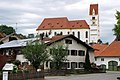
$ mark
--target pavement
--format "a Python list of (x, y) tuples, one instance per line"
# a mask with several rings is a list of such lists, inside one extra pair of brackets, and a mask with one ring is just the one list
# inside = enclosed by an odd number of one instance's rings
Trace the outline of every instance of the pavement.
[(110, 71), (106, 73), (100, 73), (88, 74), (76, 75), (62, 76), (49, 76), (45, 77), (45, 80), (117, 80), (117, 77), (120, 77), (120, 72), (116, 72), (114, 71), (112, 72)]

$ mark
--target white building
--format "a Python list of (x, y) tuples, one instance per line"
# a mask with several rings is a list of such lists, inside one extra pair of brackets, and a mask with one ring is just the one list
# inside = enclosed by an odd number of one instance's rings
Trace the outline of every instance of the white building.
[(75, 36), (84, 42), (90, 43), (92, 42), (97, 43), (97, 42), (100, 38), (99, 22), (98, 4), (92, 4), (90, 5), (89, 14), (90, 19), (89, 26), (85, 20), (68, 20), (67, 17), (53, 18), (45, 18), (42, 22), (38, 27), (37, 29), (38, 33), (39, 34), (43, 34), (48, 36), (51, 35), (49, 36), (54, 36), (58, 34), (63, 35), (73, 34)]
[(47, 36), (51, 35), (49, 36), (63, 35), (67, 35), (72, 34), (84, 42), (85, 42), (89, 43), (90, 41), (90, 34), (89, 36), (90, 31), (89, 26), (85, 20), (76, 20), (70, 21), (66, 18), (68, 17), (61, 17), (59, 18), (45, 18), (41, 24), (39, 25), (37, 29), (39, 35), (40, 34), (44, 34), (44, 36), (49, 35)]
[(90, 20), (89, 24), (90, 28), (90, 43), (93, 43), (91, 42), (96, 43), (97, 43), (100, 38), (100, 34), (99, 23), (99, 13), (98, 4), (91, 4), (90, 6), (89, 17), (90, 15)]
[[(58, 45), (59, 43), (62, 44), (69, 46), (68, 47), (68, 52), (69, 54), (67, 58), (68, 61), (66, 62), (67, 66), (67, 69), (74, 69), (72, 68), (77, 69), (81, 69), (82, 68), (83, 70), (83, 66), (85, 62), (85, 57), (87, 49), (89, 52), (90, 61), (92, 64), (95, 60), (94, 59), (94, 52), (93, 48), (88, 45), (84, 42), (83, 42), (74, 36), (72, 35), (63, 35), (61, 36), (60, 34), (59, 36), (55, 36), (51, 38), (46, 40), (48, 42), (47, 45), (48, 43), (50, 48), (51, 47), (54, 45)], [(50, 62), (46, 64), (49, 66), (47, 66), (45, 65), (46, 70), (47, 69), (50, 69)]]
[[(109, 70), (117, 70), (117, 67), (120, 66), (120, 41), (113, 41), (110, 45), (106, 45), (102, 44), (104, 45), (100, 44), (103, 46), (101, 48), (100, 45), (95, 47), (94, 45), (94, 49), (96, 49), (95, 52), (95, 63), (99, 66), (103, 67)], [(96, 53), (97, 50), (97, 55)], [(99, 50), (98, 48), (99, 46)]]
[[(77, 38), (75, 36), (71, 35), (58, 35), (60, 36), (55, 36), (51, 38), (44, 38), (43, 40), (47, 45), (48, 43), (48, 49), (54, 45), (56, 45), (60, 43), (66, 45), (68, 45), (68, 50), (69, 54), (67, 58), (68, 60), (66, 64), (67, 64), (67, 69), (72, 69), (70, 68), (79, 69), (83, 68), (84, 62), (85, 64), (85, 57), (87, 49), (89, 52), (90, 62), (93, 63), (94, 61), (94, 55), (93, 50), (94, 52), (93, 48), (88, 45)], [(17, 49), (18, 52), (19, 52), (18, 49), (19, 49), (24, 46), (26, 46), (26, 43), (31, 40), (36, 40), (34, 39), (27, 39), (23, 40), (16, 40), (2, 44), (1, 46), (0, 44), (0, 49), (2, 49), (4, 51), (10, 50), (15, 49), (13, 50)], [(28, 62), (28, 60), (24, 58), (23, 54), (20, 53), (16, 53), (17, 54), (16, 59), (19, 60), (24, 63), (24, 62)], [(45, 69), (50, 69), (50, 62), (46, 62), (48, 63), (45, 63)]]

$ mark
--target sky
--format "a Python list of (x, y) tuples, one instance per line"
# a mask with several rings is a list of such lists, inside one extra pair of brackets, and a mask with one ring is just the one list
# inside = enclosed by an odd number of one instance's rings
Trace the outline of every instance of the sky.
[(43, 20), (45, 18), (62, 17), (66, 17), (70, 20), (87, 20), (85, 21), (89, 22), (89, 8), (90, 4), (98, 4), (99, 6), (99, 11), (100, 29), (100, 35), (101, 39), (103, 42), (107, 42), (111, 43), (114, 39), (115, 37), (112, 30), (114, 28), (114, 24), (116, 24), (116, 22), (115, 15), (117, 10), (120, 11), (120, 0), (0, 0), (0, 24), (4, 24), (10, 26), (11, 26), (15, 29), (17, 33), (21, 33), (25, 35), (33, 33), (37, 33), (36, 30), (37, 28)]

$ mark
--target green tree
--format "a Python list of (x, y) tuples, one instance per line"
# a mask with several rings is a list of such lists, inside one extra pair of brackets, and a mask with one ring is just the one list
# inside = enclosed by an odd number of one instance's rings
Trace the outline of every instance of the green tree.
[(22, 51), (23, 54), (26, 59), (28, 59), (28, 61), (30, 61), (33, 66), (34, 66), (36, 70), (38, 69), (40, 65), (43, 65), (45, 61), (48, 61), (49, 56), (47, 50), (46, 51), (47, 46), (43, 43), (35, 42), (29, 42), (26, 47), (23, 48)]
[(116, 41), (120, 40), (120, 12), (118, 11), (117, 11), (115, 16), (117, 21), (117, 24), (116, 22), (114, 29), (113, 27), (114, 34), (116, 37)]
[(89, 51), (88, 50), (86, 51), (85, 62), (84, 67), (85, 71), (89, 71), (88, 72), (91, 70), (91, 66), (89, 56)]
[(0, 32), (5, 33), (7, 35), (11, 34), (12, 33), (16, 31), (14, 30), (13, 27), (5, 25), (0, 25)]
[(52, 63), (54, 64), (52, 64), (54, 69), (60, 70), (58, 69), (61, 69), (63, 66), (64, 68), (63, 63), (64, 62), (67, 60), (68, 52), (68, 47), (67, 47), (62, 44), (57, 44), (59, 45), (55, 45), (51, 48), (50, 49), (50, 54), (52, 58)]
[(14, 60), (16, 61), (13, 61), (13, 64), (17, 66), (17, 67), (22, 63), (18, 60)]

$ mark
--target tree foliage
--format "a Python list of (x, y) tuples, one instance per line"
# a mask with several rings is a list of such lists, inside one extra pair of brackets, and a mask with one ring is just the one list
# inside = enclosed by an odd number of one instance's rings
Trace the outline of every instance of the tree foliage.
[(38, 69), (40, 65), (43, 65), (45, 61), (47, 61), (49, 57), (48, 53), (46, 49), (47, 47), (44, 43), (34, 42), (29, 42), (26, 47), (23, 48), (22, 51), (23, 54), (26, 59), (28, 59), (28, 61), (30, 61), (33, 66), (34, 66), (36, 70)]
[(84, 67), (85, 71), (90, 71), (91, 69), (91, 65), (89, 57), (89, 51), (88, 50), (86, 51), (85, 62)]
[(57, 44), (59, 45), (55, 45), (51, 48), (50, 49), (50, 54), (52, 58), (53, 68), (58, 70), (62, 68), (63, 66), (63, 61), (64, 63), (67, 59), (68, 53), (67, 54), (68, 50), (68, 47), (67, 47), (62, 44)]
[(18, 60), (14, 60), (16, 61), (13, 61), (13, 64), (17, 66), (18, 66), (22, 63)]
[(115, 37), (116, 35), (116, 40), (120, 40), (120, 12), (118, 11), (117, 11), (115, 16), (117, 21), (117, 23), (116, 23), (114, 28), (113, 29)]
[(0, 25), (0, 32), (5, 33), (7, 35), (11, 34), (12, 33), (16, 31), (14, 30), (13, 27), (5, 25)]

